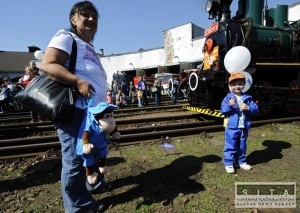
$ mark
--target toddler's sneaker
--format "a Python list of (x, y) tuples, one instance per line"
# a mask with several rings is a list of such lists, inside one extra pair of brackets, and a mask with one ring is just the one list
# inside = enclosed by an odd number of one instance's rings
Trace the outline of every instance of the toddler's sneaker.
[(235, 170), (233, 166), (225, 166), (225, 168), (226, 172), (230, 174), (235, 173)]
[(252, 168), (249, 164), (245, 163), (239, 165), (241, 169), (247, 170), (251, 170)]

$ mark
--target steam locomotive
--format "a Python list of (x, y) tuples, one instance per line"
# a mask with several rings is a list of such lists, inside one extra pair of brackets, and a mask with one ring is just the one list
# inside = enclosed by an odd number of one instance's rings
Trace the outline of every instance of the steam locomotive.
[(224, 59), (227, 52), (232, 48), (238, 46), (244, 46), (251, 52), (251, 61), (245, 71), (251, 74), (253, 81), (251, 88), (247, 91), (259, 105), (261, 115), (268, 114), (273, 107), (284, 107), (289, 111), (295, 113), (300, 113), (300, 24), (300, 20), (288, 21), (288, 5), (278, 5), (274, 8), (268, 9), (268, 5), (264, 5), (264, 0), (238, 0), (238, 10), (235, 16), (231, 17), (230, 6), (233, 0), (208, 0), (206, 4), (206, 10), (209, 15), (209, 19), (215, 19), (215, 21), (205, 32), (206, 40), (203, 48), (204, 58), (203, 63), (199, 66), (197, 71), (190, 74), (189, 79), (189, 102), (191, 106), (195, 106), (207, 107), (213, 110), (219, 110), (221, 102), (228, 91), (228, 78), (230, 74), (226, 70), (224, 64)]

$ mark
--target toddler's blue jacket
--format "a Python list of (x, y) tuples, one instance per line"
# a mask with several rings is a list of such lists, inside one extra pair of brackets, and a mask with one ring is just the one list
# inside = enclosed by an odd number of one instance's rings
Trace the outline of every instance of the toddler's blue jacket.
[[(229, 119), (227, 124), (227, 128), (230, 128), (234, 129), (238, 128), (238, 124), (240, 112), (239, 107), (237, 101), (236, 101), (235, 105), (231, 106), (229, 104), (230, 99), (235, 98), (235, 97), (233, 93), (229, 93), (223, 100), (221, 106), (221, 112), (225, 117), (226, 118), (228, 117)], [(243, 93), (242, 96), (242, 102), (247, 104), (249, 108), (249, 110), (244, 110), (243, 112), (245, 116), (245, 128), (249, 129), (251, 124), (250, 119), (251, 115), (257, 114), (259, 112), (258, 105), (255, 103), (250, 95)]]

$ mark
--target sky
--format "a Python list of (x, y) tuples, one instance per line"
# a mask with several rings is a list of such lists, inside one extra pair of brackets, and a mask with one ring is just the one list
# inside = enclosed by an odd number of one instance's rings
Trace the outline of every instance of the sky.
[[(191, 22), (205, 29), (211, 25), (214, 20), (208, 20), (208, 14), (205, 10), (206, 0), (90, 0), (97, 7), (100, 17), (98, 24), (98, 31), (93, 42), (96, 52), (100, 53), (100, 49), (104, 49), (104, 55), (118, 54), (138, 51), (139, 48), (148, 49), (163, 47), (163, 31)], [(1, 10), (0, 15), (0, 51), (7, 51), (28, 52), (28, 46), (34, 45), (45, 51), (50, 40), (57, 31), (65, 28), (69, 28), (70, 24), (68, 18), (69, 12), (73, 5), (78, 1), (72, 0), (0, 0), (0, 6)], [(300, 0), (267, 0), (269, 9), (280, 4), (292, 5)], [(234, 16), (237, 9), (238, 0), (233, 0), (231, 7), (231, 16)]]

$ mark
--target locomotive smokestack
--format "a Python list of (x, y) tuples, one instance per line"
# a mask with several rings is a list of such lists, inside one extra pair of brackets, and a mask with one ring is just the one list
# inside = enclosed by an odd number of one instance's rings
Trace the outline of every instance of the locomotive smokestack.
[(230, 4), (231, 6), (232, 0), (208, 0), (206, 4), (206, 10), (209, 14), (209, 19), (214, 19), (217, 21), (224, 21), (224, 22), (230, 19), (231, 17)]
[(264, 13), (264, 20), (263, 18), (264, 23), (262, 23), (266, 26), (269, 26), (269, 11), (267, 3), (265, 6)]
[(221, 10), (220, 21), (226, 22), (227, 21), (231, 18), (231, 15), (230, 6), (232, 2), (232, 0), (222, 0), (221, 3)]

